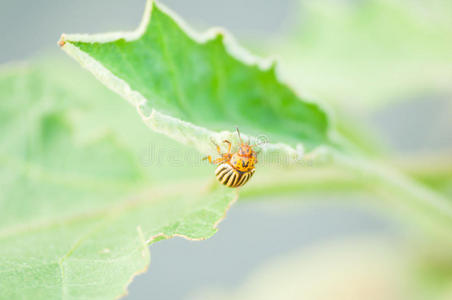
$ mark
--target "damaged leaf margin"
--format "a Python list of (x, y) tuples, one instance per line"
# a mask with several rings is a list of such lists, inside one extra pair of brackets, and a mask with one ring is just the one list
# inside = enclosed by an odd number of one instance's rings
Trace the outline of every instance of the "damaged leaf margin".
[[(211, 141), (219, 143), (226, 139), (239, 142), (234, 130), (217, 132), (201, 126), (191, 123), (161, 112), (146, 105), (148, 101), (139, 91), (133, 90), (127, 82), (115, 75), (100, 62), (73, 44), (77, 42), (92, 43), (105, 43), (112, 42), (122, 39), (127, 42), (139, 40), (145, 33), (150, 23), (153, 7), (157, 8), (172, 18), (183, 32), (194, 41), (200, 44), (205, 44), (222, 35), (222, 45), (227, 53), (240, 62), (250, 67), (256, 67), (263, 71), (273, 70), (278, 84), (282, 84), (281, 75), (277, 70), (274, 59), (261, 59), (251, 54), (239, 45), (228, 32), (220, 28), (212, 28), (202, 34), (196, 33), (188, 26), (174, 13), (159, 3), (152, 0), (147, 0), (142, 20), (138, 28), (130, 32), (115, 32), (100, 34), (63, 34), (60, 39), (59, 44), (62, 49), (92, 73), (99, 80), (109, 88), (120, 95), (136, 108), (138, 113), (145, 124), (153, 130), (166, 135), (179, 142), (193, 147), (203, 154), (211, 154), (215, 149)], [(302, 143), (297, 142), (293, 145), (272, 142), (261, 145), (262, 154), (278, 155), (290, 163), (329, 158), (329, 149), (331, 145), (319, 145), (309, 152)], [(322, 105), (315, 103), (319, 110), (326, 113), (328, 121), (327, 136), (332, 141), (339, 140), (339, 136), (331, 127), (331, 119), (327, 109)], [(256, 140), (258, 137), (250, 137), (243, 133), (242, 135), (245, 139)], [(289, 88), (301, 100), (299, 92)]]

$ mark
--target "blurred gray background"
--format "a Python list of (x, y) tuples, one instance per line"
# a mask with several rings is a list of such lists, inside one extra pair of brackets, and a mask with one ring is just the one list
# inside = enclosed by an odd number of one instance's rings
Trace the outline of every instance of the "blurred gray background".
[[(397, 235), (397, 226), (382, 216), (364, 208), (338, 204), (331, 205), (321, 204), (301, 208), (296, 201), (303, 196), (294, 195), (286, 198), (272, 199), (260, 199), (245, 203), (236, 203), (220, 226), (219, 231), (213, 238), (202, 242), (191, 242), (177, 238), (151, 245), (151, 266), (146, 274), (138, 276), (129, 287), (128, 299), (185, 299), (196, 290), (211, 286), (218, 286), (226, 289), (238, 286), (255, 268), (267, 260), (293, 251), (323, 240), (358, 234), (370, 234)], [(131, 29), (138, 25), (144, 6), (144, 0), (114, 1), (99, 0), (95, 1), (44, 0), (40, 1), (2, 1), (0, 3), (0, 63), (18, 61), (53, 52), (63, 56), (57, 48), (56, 43), (61, 33), (92, 33)], [(161, 0), (197, 29), (204, 29), (210, 26), (224, 26), (242, 41), (253, 41), (284, 35), (296, 17), (298, 1), (293, 0)], [(433, 106), (427, 97), (403, 102), (390, 109), (375, 112), (370, 122), (381, 135), (385, 136), (390, 146), (401, 153), (451, 147), (452, 143), (448, 129), (436, 121), (449, 119), (446, 99), (437, 101)], [(418, 118), (421, 111), (424, 118)], [(334, 203), (334, 196), (329, 196)]]
[[(145, 4), (145, 0), (112, 1), (101, 0), (91, 1), (81, 0), (77, 1), (61, 0), (21, 1), (2, 1), (0, 3), (0, 29), (2, 46), (0, 50), (0, 63), (12, 60), (22, 60), (45, 50), (54, 49), (61, 33), (96, 33), (108, 31), (131, 30), (138, 26)], [(229, 1), (207, 0), (164, 0), (160, 2), (165, 4), (176, 12), (195, 28), (200, 30), (213, 26), (225, 27), (238, 36), (245, 39), (257, 39), (270, 35), (279, 35), (289, 21), (291, 12), (296, 13), (293, 8), (297, 6), (297, 0), (269, 0), (265, 1), (251, 0), (240, 1), (236, 0)]]

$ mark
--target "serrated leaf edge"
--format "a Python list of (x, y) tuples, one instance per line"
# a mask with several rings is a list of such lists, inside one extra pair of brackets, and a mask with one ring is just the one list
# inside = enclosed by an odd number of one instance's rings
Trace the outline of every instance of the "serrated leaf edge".
[[(140, 226), (136, 227), (140, 237), (145, 246), (142, 252), (143, 257), (147, 258), (148, 262), (143, 269), (139, 270), (132, 274), (125, 286), (124, 285), (123, 293), (119, 295), (116, 299), (124, 298), (128, 293), (128, 286), (131, 284), (135, 277), (146, 272), (149, 268), (151, 261), (151, 254), (149, 248), (150, 245), (154, 243), (157, 238), (162, 237), (166, 240), (172, 238), (179, 237), (191, 241), (199, 241), (206, 240), (212, 236), (208, 236), (200, 238), (192, 238), (187, 235), (181, 234), (166, 234), (161, 232), (152, 236), (146, 240)], [(226, 217), (227, 213), (230, 209), (233, 204), (235, 204), (238, 199), (238, 193), (235, 193), (234, 198), (228, 202), (228, 204), (224, 211), (223, 215), (211, 226), (215, 231), (218, 230), (218, 226)]]
[[(144, 105), (148, 100), (140, 93), (134, 90), (123, 80), (115, 75), (95, 59), (75, 46), (70, 42), (85, 42), (89, 43), (100, 42), (110, 42), (122, 39), (129, 41), (137, 40), (144, 34), (151, 19), (153, 3), (172, 18), (187, 35), (197, 42), (202, 44), (214, 39), (219, 35), (223, 35), (223, 44), (230, 55), (249, 66), (257, 66), (260, 70), (265, 71), (271, 68), (275, 68), (275, 77), (278, 82), (283, 83), (281, 79), (274, 59), (264, 59), (253, 55), (239, 45), (232, 36), (224, 28), (212, 28), (201, 34), (196, 32), (187, 25), (179, 16), (163, 5), (152, 0), (147, 0), (144, 14), (140, 24), (136, 30), (128, 32), (121, 31), (98, 34), (63, 34), (58, 43), (63, 50), (88, 70), (100, 81), (110, 89), (121, 96), (137, 109), (138, 113), (146, 125), (155, 131), (166, 135), (179, 142), (193, 147), (203, 154), (210, 154), (216, 151), (211, 139), (218, 143), (226, 139), (238, 142), (235, 132), (229, 131), (215, 132), (203, 127), (170, 116), (153, 109), (149, 112), (145, 111)], [(291, 163), (304, 161), (306, 154), (303, 146), (300, 142), (293, 147), (284, 143), (267, 143), (261, 146), (262, 153), (277, 153), (283, 156)], [(309, 159), (313, 160), (326, 155), (328, 148), (320, 146), (309, 153)], [(330, 117), (329, 110), (320, 103), (316, 103)], [(332, 138), (335, 134), (329, 126), (329, 134)], [(256, 138), (241, 134), (244, 138), (255, 140)], [(299, 92), (292, 89), (298, 97), (302, 98)]]

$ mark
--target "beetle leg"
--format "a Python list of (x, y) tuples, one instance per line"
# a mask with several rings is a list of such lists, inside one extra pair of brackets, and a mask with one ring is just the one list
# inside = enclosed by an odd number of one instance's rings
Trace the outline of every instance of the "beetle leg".
[(213, 144), (215, 145), (217, 151), (221, 156), (222, 152), (221, 154), (221, 149), (219, 145), (215, 143), (215, 142), (212, 138), (210, 139)]
[(218, 158), (214, 160), (213, 160), (211, 156), (209, 156), (211, 155), (207, 156), (201, 159), (203, 160), (207, 160), (210, 162), (208, 163), (214, 164), (218, 164), (222, 162), (223, 162), (223, 158)]
[(227, 153), (230, 153), (231, 151), (231, 149), (232, 145), (230, 141), (226, 140), (223, 141), (223, 142), (228, 144), (228, 149)]
[(219, 164), (223, 162), (225, 160), (222, 158), (218, 158), (212, 162), (214, 163), (212, 164)]
[(204, 160), (208, 160), (210, 164), (211, 162), (212, 164), (212, 158), (209, 154), (209, 156), (206, 156), (201, 159)]

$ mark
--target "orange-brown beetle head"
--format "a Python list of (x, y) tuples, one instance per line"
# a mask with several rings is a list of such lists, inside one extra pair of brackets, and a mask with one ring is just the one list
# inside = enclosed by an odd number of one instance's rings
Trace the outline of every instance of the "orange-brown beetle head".
[(253, 155), (254, 151), (252, 148), (254, 147), (248, 143), (244, 143), (240, 135), (239, 129), (237, 128), (236, 128), (238, 136), (239, 136), (240, 142), (241, 143), (238, 151), (238, 155), (244, 157), (249, 157)]
[(254, 151), (250, 145), (246, 144), (241, 144), (241, 145), (238, 151), (238, 155), (240, 156), (247, 157), (252, 156), (252, 154)]

